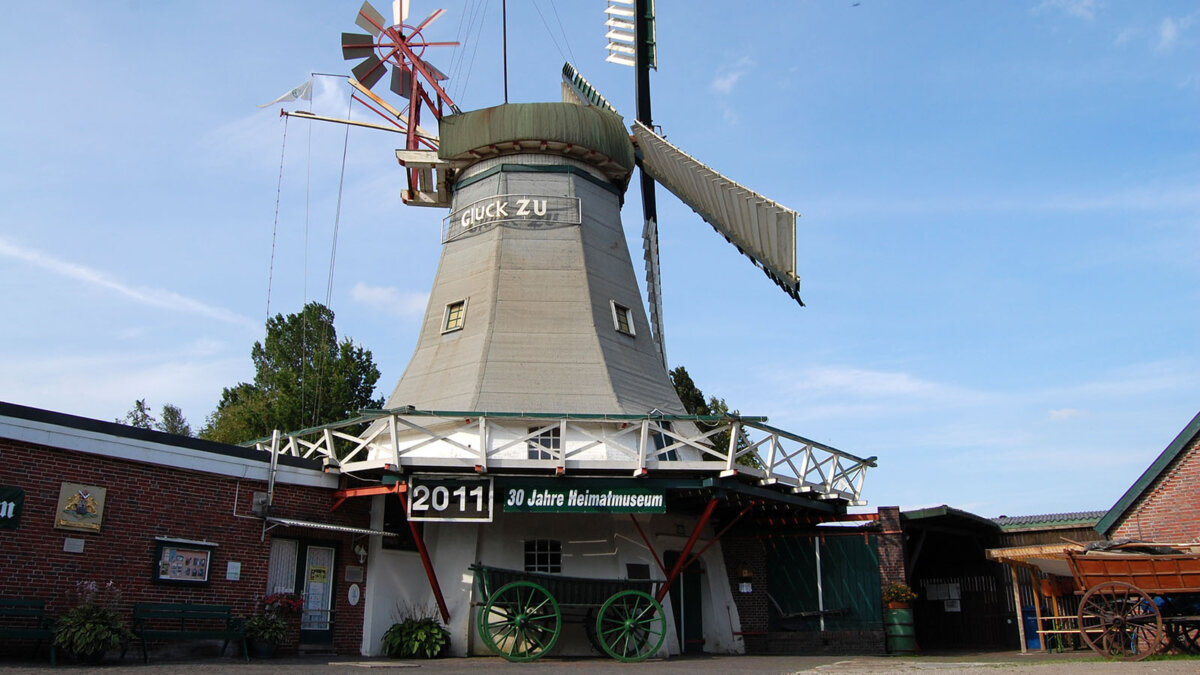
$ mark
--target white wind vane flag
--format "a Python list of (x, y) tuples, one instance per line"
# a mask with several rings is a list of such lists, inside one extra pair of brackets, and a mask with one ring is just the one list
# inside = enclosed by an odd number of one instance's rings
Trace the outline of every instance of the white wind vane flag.
[(312, 101), (312, 89), (313, 79), (310, 77), (309, 79), (275, 99), (265, 104), (258, 105), (259, 108), (264, 108), (279, 103), (283, 103), (295, 101), (300, 99)]

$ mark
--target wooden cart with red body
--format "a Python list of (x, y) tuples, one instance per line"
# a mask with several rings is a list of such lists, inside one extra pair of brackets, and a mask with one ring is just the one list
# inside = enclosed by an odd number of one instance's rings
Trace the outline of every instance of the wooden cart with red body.
[(1187, 547), (1166, 547), (1177, 552), (1168, 554), (1113, 551), (1066, 552), (1079, 592), (1083, 594), (1078, 613), (1079, 630), (1085, 643), (1107, 659), (1140, 660), (1158, 652), (1172, 649), (1187, 653), (1200, 654), (1200, 553), (1185, 553)]

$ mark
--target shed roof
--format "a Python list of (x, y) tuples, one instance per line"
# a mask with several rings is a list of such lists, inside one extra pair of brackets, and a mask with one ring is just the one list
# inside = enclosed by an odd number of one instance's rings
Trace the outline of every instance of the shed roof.
[(1093, 526), (1106, 514), (1105, 510), (1061, 513), (1028, 515), (1020, 516), (1002, 516), (990, 519), (1005, 531), (1040, 529), (1054, 529)]
[(1185, 427), (1112, 507), (1107, 512), (1094, 527), (1097, 531), (1106, 536), (1115, 526), (1117, 522), (1139, 498), (1195, 440), (1200, 437), (1200, 413), (1197, 414)]
[(994, 532), (998, 526), (993, 521), (969, 512), (943, 505), (902, 512), (901, 519), (905, 525), (946, 527), (963, 530), (981, 530), (987, 532)]

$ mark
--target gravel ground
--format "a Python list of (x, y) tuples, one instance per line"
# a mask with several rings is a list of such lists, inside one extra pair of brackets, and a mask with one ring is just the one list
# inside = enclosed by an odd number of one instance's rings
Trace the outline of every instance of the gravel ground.
[(790, 674), (805, 673), (837, 675), (874, 674), (931, 675), (1013, 673), (1047, 675), (1099, 675), (1122, 673), (1200, 674), (1200, 658), (1161, 660), (1132, 663), (1103, 662), (1086, 652), (1022, 655), (1017, 652), (996, 652), (992, 653), (898, 657), (778, 656), (710, 656), (653, 660), (638, 664), (625, 664), (606, 659), (544, 659), (528, 664), (512, 664), (497, 658), (445, 659), (433, 661), (403, 661), (331, 656), (275, 659), (249, 663), (233, 658), (156, 662), (146, 665), (132, 658), (95, 667), (76, 666), (67, 659), (55, 670), (46, 662), (0, 661), (0, 673), (9, 673), (98, 672), (108, 675), (156, 675), (168, 673), (234, 673), (250, 675), (287, 671), (288, 675), (320, 675), (336, 673), (388, 674), (491, 675), (534, 673), (540, 675), (608, 673), (694, 675), (736, 673)]

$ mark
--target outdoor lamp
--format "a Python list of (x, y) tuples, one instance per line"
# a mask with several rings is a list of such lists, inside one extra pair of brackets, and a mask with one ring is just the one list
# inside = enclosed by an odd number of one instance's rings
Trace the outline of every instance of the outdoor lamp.
[(740, 568), (738, 577), (739, 581), (738, 589), (740, 593), (751, 593), (752, 591), (753, 573), (748, 564), (743, 563)]

